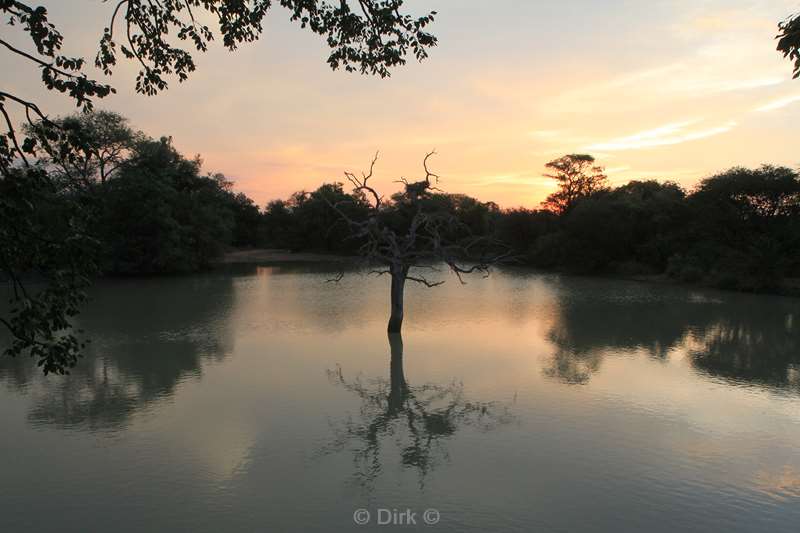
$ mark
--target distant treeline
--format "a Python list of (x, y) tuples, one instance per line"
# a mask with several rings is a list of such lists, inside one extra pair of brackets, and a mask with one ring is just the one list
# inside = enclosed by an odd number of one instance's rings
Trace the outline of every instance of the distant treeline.
[[(664, 274), (678, 280), (741, 290), (777, 290), (786, 277), (800, 277), (800, 179), (796, 171), (783, 167), (764, 166), (758, 169), (734, 168), (703, 180), (689, 193), (673, 182), (636, 181), (614, 188), (602, 186), (586, 194), (577, 194), (559, 207), (553, 205), (555, 198), (549, 198), (544, 209), (501, 209), (493, 202), (481, 202), (465, 195), (445, 194), (435, 195), (441, 207), (454, 215), (476, 235), (490, 235), (512, 247), (516, 262), (540, 268), (582, 274), (645, 275)], [(348, 196), (339, 183), (323, 185), (314, 192), (297, 192), (288, 199), (269, 202), (263, 214), (259, 245), (343, 253), (353, 252), (359, 244), (348, 237), (348, 230), (325, 200), (350, 200), (354, 217), (359, 214), (360, 198)]]
[(30, 135), (41, 139), (42, 154), (33, 167), (13, 170), (0, 184), (0, 199), (7, 199), (7, 209), (23, 210), (28, 205), (37, 206), (35, 217), (18, 217), (29, 226), (17, 239), (12, 233), (2, 244), (20, 249), (18, 271), (35, 275), (42, 263), (56, 265), (83, 264), (87, 273), (134, 275), (191, 272), (206, 268), (230, 246), (251, 246), (260, 242), (256, 236), (263, 226), (263, 216), (250, 199), (232, 190), (232, 183), (220, 174), (202, 174), (200, 158), (186, 158), (175, 149), (170, 138), (154, 139), (130, 128), (125, 118), (115, 113), (101, 111), (92, 113), (80, 113), (55, 120), (58, 142), (46, 143), (54, 130), (52, 122), (27, 126)]
[[(459, 229), (477, 236), (490, 236), (513, 249), (513, 261), (535, 267), (575, 273), (637, 275), (664, 274), (676, 279), (742, 290), (769, 290), (778, 288), (785, 278), (800, 277), (800, 178), (794, 169), (766, 165), (757, 169), (735, 168), (705, 179), (689, 192), (672, 182), (634, 181), (616, 188), (609, 187), (603, 171), (590, 156), (572, 154), (546, 165), (558, 188), (539, 209), (500, 209), (496, 204), (457, 194), (433, 193), (429, 208), (451, 214), (460, 222)], [(328, 183), (311, 192), (299, 191), (284, 200), (274, 200), (261, 209), (243, 193), (235, 193), (224, 175), (202, 175), (200, 160), (182, 157), (168, 138), (154, 139), (130, 129), (125, 119), (111, 112), (61, 118), (61, 125), (81, 135), (80, 144), (92, 148), (67, 160), (54, 153), (40, 164), (69, 178), (47, 203), (55, 213), (77, 203), (93, 235), (102, 272), (114, 274), (144, 274), (188, 272), (203, 269), (231, 247), (265, 247), (347, 254), (356, 252), (361, 243), (350, 237), (350, 229), (332, 203), (354, 220), (363, 220), (370, 212), (364, 197), (346, 192), (342, 183)], [(42, 224), (47, 225), (48, 212), (42, 212)]]

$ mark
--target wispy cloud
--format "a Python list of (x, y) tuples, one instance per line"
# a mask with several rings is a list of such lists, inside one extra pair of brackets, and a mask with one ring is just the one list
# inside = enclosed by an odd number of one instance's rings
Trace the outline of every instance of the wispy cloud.
[(777, 85), (786, 80), (786, 75), (768, 74), (746, 78), (735, 75), (733, 71), (720, 66), (715, 69), (701, 68), (708, 57), (715, 59), (724, 58), (731, 52), (726, 49), (720, 52), (711, 46), (698, 52), (696, 56), (684, 61), (628, 74), (607, 82), (604, 87), (612, 89), (645, 87), (650, 90), (657, 90), (660, 94), (673, 93), (684, 93), (696, 96), (705, 96), (725, 92), (744, 91)]
[(689, 121), (669, 124), (657, 128), (636, 133), (631, 135), (589, 145), (585, 149), (591, 151), (613, 151), (634, 150), (675, 145), (691, 141), (699, 140), (730, 131), (738, 124), (734, 120), (717, 126), (698, 129), (690, 129), (690, 126), (697, 124), (698, 120)]
[(776, 110), (787, 106), (792, 104), (796, 102), (800, 102), (800, 94), (796, 94), (794, 95), (778, 99), (753, 109), (758, 112), (768, 112)]

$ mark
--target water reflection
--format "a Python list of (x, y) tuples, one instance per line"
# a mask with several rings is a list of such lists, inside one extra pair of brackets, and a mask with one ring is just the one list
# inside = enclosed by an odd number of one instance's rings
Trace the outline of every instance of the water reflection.
[[(353, 529), (352, 510), (377, 506), (442, 510), (441, 531), (642, 531), (794, 531), (800, 518), (800, 488), (797, 300), (701, 291), (615, 281), (545, 276), (508, 270), (464, 286), (451, 283), (434, 290), (411, 288), (404, 354), (401, 338), (385, 338), (386, 279), (348, 275), (338, 286), (324, 282), (332, 273), (322, 268), (280, 266), (184, 278), (103, 283), (82, 320), (94, 343), (71, 377), (42, 376), (29, 359), (0, 359), (0, 423), (8, 438), (0, 438), (0, 455), (15, 458), (3, 464), (0, 505), (0, 531), (86, 531), (86, 501), (94, 502), (91, 529), (195, 531), (324, 531)], [(46, 500), (50, 513), (30, 513)], [(342, 490), (342, 480), (354, 481), (357, 490)]]
[(762, 309), (752, 315), (744, 309), (737, 313), (729, 313), (692, 336), (695, 343), (689, 347), (693, 364), (699, 370), (708, 375), (738, 384), (757, 385), (796, 393), (800, 393), (800, 330), (795, 323), (795, 309)]
[[(204, 364), (223, 359), (231, 350), (233, 344), (228, 317), (233, 301), (232, 278), (228, 276), (211, 276), (184, 279), (119, 281), (104, 284), (96, 289), (79, 325), (93, 336), (83, 358), (68, 376), (42, 376), (39, 368), (26, 358), (0, 358), (0, 380), (12, 389), (33, 396), (27, 419), (34, 425), (45, 424), (90, 431), (123, 429), (132, 415), (154, 403), (172, 397), (179, 383), (188, 378), (200, 376)], [(187, 308), (187, 298), (191, 298), (191, 309)]]
[[(263, 292), (263, 298), (252, 299), (252, 303), (263, 308), (264, 305), (279, 305), (281, 310), (281, 320), (286, 324), (310, 324), (314, 330), (331, 334), (337, 334), (354, 324), (363, 323), (377, 317), (378, 310), (385, 306), (376, 306), (377, 302), (364, 299), (367, 293), (365, 287), (372, 279), (364, 272), (357, 271), (353, 265), (300, 263), (256, 267), (255, 273), (263, 283), (254, 289)], [(346, 275), (340, 282), (334, 283), (329, 281), (337, 276), (337, 271), (345, 271)], [(307, 290), (309, 285), (314, 286), (312, 291)]]
[(757, 490), (778, 501), (789, 501), (792, 499), (800, 500), (800, 473), (790, 465), (787, 465), (775, 472), (762, 471), (757, 474), (755, 486)]
[(390, 355), (389, 380), (383, 378), (365, 381), (358, 377), (347, 380), (340, 366), (327, 372), (331, 382), (358, 396), (361, 402), (359, 417), (347, 418), (334, 425), (335, 440), (326, 448), (325, 453), (337, 452), (349, 448), (352, 452), (355, 469), (354, 481), (367, 489), (379, 476), (384, 467), (385, 456), (392, 452), (385, 449), (394, 443), (402, 467), (417, 471), (420, 487), (424, 486), (426, 476), (442, 461), (448, 458), (446, 443), (465, 427), (471, 427), (485, 432), (514, 420), (509, 405), (496, 402), (476, 402), (466, 397), (462, 383), (410, 385), (405, 378), (403, 359), (403, 341), (400, 334), (389, 334)]
[(679, 289), (674, 289), (674, 298), (648, 297), (645, 291), (634, 297), (600, 295), (591, 291), (561, 294), (554, 324), (546, 336), (553, 346), (553, 353), (543, 371), (546, 376), (568, 384), (586, 384), (601, 368), (605, 357), (641, 353), (658, 360), (666, 360), (672, 356), (687, 355), (694, 369), (705, 375), (737, 384), (747, 384), (800, 392), (800, 328), (797, 323), (798, 302), (794, 299), (725, 294), (725, 302)]

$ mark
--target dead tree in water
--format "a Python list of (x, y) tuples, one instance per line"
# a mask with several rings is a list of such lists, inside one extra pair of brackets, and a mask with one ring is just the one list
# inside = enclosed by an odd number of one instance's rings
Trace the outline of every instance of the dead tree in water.
[(350, 227), (352, 238), (364, 241), (358, 252), (367, 264), (381, 267), (371, 273), (391, 275), (391, 302), (388, 333), (397, 333), (401, 331), (404, 313), (403, 306), (406, 281), (412, 281), (430, 287), (441, 285), (445, 281), (431, 281), (419, 270), (438, 270), (438, 265), (444, 264), (464, 284), (463, 275), (477, 272), (488, 276), (490, 266), (506, 256), (501, 246), (488, 236), (475, 236), (465, 224), (459, 221), (452, 211), (442, 208), (440, 199), (446, 195), (436, 187), (440, 177), (429, 170), (427, 161), (436, 152), (430, 152), (423, 159), (424, 179), (413, 183), (401, 177), (404, 189), (387, 201), (370, 184), (378, 154), (372, 160), (368, 173), (362, 173), (361, 178), (350, 172), (345, 172), (346, 179), (354, 186), (353, 195), (363, 197), (370, 207), (366, 220), (354, 220), (341, 209), (341, 202), (331, 205)]

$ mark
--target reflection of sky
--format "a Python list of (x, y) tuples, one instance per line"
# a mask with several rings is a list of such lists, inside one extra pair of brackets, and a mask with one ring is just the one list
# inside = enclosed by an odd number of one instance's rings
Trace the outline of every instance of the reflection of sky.
[[(135, 125), (153, 135), (173, 135), (181, 151), (202, 154), (209, 170), (225, 172), (236, 179), (238, 187), (263, 204), (266, 200), (342, 177), (342, 170), (358, 171), (378, 148), (383, 154), (376, 179), (383, 189), (397, 188), (391, 180), (419, 173), (422, 154), (435, 147), (441, 154), (434, 163), (447, 189), (510, 205), (534, 206), (554, 187), (540, 176), (545, 161), (572, 151), (591, 151), (609, 168), (612, 183), (645, 178), (672, 179), (688, 186), (710, 172), (736, 165), (797, 164), (792, 138), (800, 111), (800, 84), (790, 81), (791, 65), (775, 51), (776, 23), (798, 8), (795, 0), (578, 0), (559, 2), (418, 0), (406, 3), (414, 13), (433, 8), (440, 12), (433, 29), (441, 41), (427, 62), (398, 71), (389, 81), (329, 72), (320, 40), (291, 27), (279, 6), (269, 17), (262, 40), (231, 55), (216, 44), (201, 58), (191, 80), (153, 99), (133, 95), (134, 65), (119, 66), (113, 81), (120, 92), (105, 104), (129, 116)], [(113, 6), (86, 2), (87, 8), (75, 9), (73, 3), (50, 2), (52, 19), (64, 29), (67, 52), (90, 57)], [(5, 88), (28, 95), (38, 94), (38, 76), (28, 65), (1, 57), (0, 69), (16, 73)], [(51, 112), (67, 112), (72, 106), (60, 96), (48, 95), (41, 98)]]
[[(727, 323), (764, 340), (756, 347), (790, 370), (779, 351), (797, 347), (797, 331), (787, 317), (793, 310), (794, 300), (611, 281), (499, 272), (461, 287), (455, 280), (435, 289), (408, 288), (404, 359), (405, 377), (411, 386), (463, 384), (466, 399), (510, 405), (515, 422), (487, 431), (468, 426), (441, 442), (447, 454), (419, 491), (418, 477), (388, 452), (370, 499), (374, 505), (436, 507), (452, 519), (450, 530), (469, 523), (483, 530), (530, 530), (529, 526), (576, 531), (609, 528), (622, 512), (638, 530), (708, 529), (751, 530), (769, 516), (776, 531), (787, 530), (798, 518), (796, 474), (800, 469), (795, 447), (800, 435), (797, 388), (792, 382), (712, 374), (718, 367), (696, 368), (694, 354)], [(354, 471), (349, 451), (319, 457), (318, 451), (330, 442), (332, 426), (359, 414), (360, 400), (329, 381), (326, 371), (340, 366), (347, 377), (388, 378), (389, 348), (385, 334), (388, 279), (347, 275), (338, 286), (324, 282), (330, 275), (310, 267), (302, 277), (283, 266), (227, 278), (217, 274), (185, 280), (140, 280), (135, 290), (110, 284), (83, 324), (101, 339), (92, 355), (109, 362), (109, 381), (136, 384), (123, 420), (95, 416), (105, 427), (62, 423), (65, 417), (31, 418), (30, 407), (55, 413), (74, 412), (81, 402), (61, 386), (66, 379), (33, 377), (26, 388), (0, 387), (0, 421), (14, 439), (0, 439), (0, 454), (20, 459), (6, 465), (0, 487), (16, 486), (13, 496), (0, 502), (0, 524), (41, 525), (43, 518), (14, 512), (40, 497), (35, 477), (46, 471), (49, 481), (43, 492), (65, 525), (78, 524), (84, 515), (73, 499), (80, 497), (116, 514), (123, 530), (150, 528), (209, 530), (293, 530), (300, 515), (304, 531), (348, 528), (353, 509), (365, 505), (365, 495), (346, 485)], [(572, 359), (593, 358), (596, 362), (583, 385), (573, 385), (545, 372), (556, 352)], [(84, 394), (103, 374), (88, 360), (73, 375)], [(108, 320), (115, 293), (130, 301), (120, 320)], [(163, 332), (185, 332), (185, 344), (175, 352), (182, 335), (130, 335), (158, 328)], [(58, 489), (77, 484), (76, 495)], [(98, 510), (99, 524), (113, 521)], [(92, 368), (93, 382), (82, 368)], [(169, 364), (178, 354), (181, 365)]]

